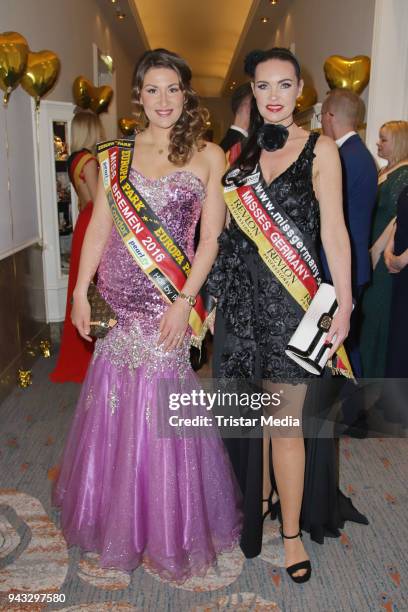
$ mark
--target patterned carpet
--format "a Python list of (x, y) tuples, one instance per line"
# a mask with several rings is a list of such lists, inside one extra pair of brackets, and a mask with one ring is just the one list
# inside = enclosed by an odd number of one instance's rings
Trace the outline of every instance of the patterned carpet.
[[(266, 521), (262, 556), (246, 561), (239, 549), (222, 556), (216, 568), (208, 572), (207, 576), (176, 586), (162, 581), (141, 567), (132, 573), (99, 569), (94, 555), (67, 548), (58, 526), (57, 516), (50, 506), (50, 488), (80, 387), (74, 384), (52, 385), (46, 377), (53, 365), (53, 359), (41, 359), (33, 369), (33, 385), (27, 389), (16, 389), (0, 407), (0, 611), (59, 609), (74, 611), (165, 611), (207, 612), (224, 610), (301, 612), (399, 611), (408, 610), (407, 586), (408, 570), (408, 527), (407, 510), (408, 440), (380, 438), (362, 440), (344, 439), (341, 446), (341, 470), (342, 488), (371, 520), (368, 528), (348, 523), (340, 539), (327, 540), (323, 547), (304, 538), (313, 563), (313, 577), (309, 583), (299, 586), (290, 582), (283, 567), (283, 553), (276, 522)], [(24, 593), (49, 594), (50, 603), (23, 603)], [(10, 604), (9, 593), (22, 600)]]

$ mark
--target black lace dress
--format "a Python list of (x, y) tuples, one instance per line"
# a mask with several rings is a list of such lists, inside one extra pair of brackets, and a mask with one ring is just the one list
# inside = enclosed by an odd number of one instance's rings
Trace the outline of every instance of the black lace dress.
[[(268, 269), (257, 253), (256, 248), (241, 232), (232, 219), (230, 225), (220, 237), (220, 251), (208, 281), (209, 292), (217, 298), (213, 366), (214, 377), (220, 379), (245, 379), (256, 380), (268, 379), (292, 382), (316, 377), (306, 371), (286, 356), (285, 348), (303, 313)], [(304, 497), (301, 521), (302, 527), (310, 532), (313, 539), (322, 543), (325, 535), (338, 536), (342, 521), (338, 511), (336, 487), (336, 459), (334, 439), (312, 439), (306, 440), (306, 464)], [(312, 173), (314, 150), (318, 135), (311, 133), (297, 160), (267, 187), (272, 200), (278, 203), (290, 216), (300, 230), (316, 244), (320, 233), (319, 205), (313, 190)], [(262, 541), (262, 478), (263, 446), (262, 439), (246, 438), (224, 438), (226, 445), (244, 496), (244, 525), (241, 543), (242, 550), (247, 557), (254, 557), (260, 553)], [(316, 391), (308, 391), (303, 410), (316, 408)]]

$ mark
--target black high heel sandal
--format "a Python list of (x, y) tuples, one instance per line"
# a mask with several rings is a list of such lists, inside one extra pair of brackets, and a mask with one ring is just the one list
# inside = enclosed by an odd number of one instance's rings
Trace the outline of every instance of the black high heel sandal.
[(268, 509), (263, 513), (262, 518), (262, 524), (265, 520), (266, 518), (270, 513), (271, 517), (271, 521), (272, 520), (277, 516), (273, 516), (274, 508), (273, 509), (272, 498), (272, 491), (267, 499), (262, 499), (262, 502), (267, 502), (268, 504)]
[(269, 513), (270, 515), (271, 520), (274, 520), (279, 517), (280, 521), (281, 519), (280, 506), (280, 502), (279, 498), (274, 502), (272, 502), (272, 498), (274, 491), (272, 490), (268, 498), (266, 499), (262, 499), (262, 502), (267, 502), (268, 504), (268, 510), (263, 513), (262, 518), (263, 522)]
[(273, 504), (271, 500), (270, 507), (271, 520), (275, 520), (278, 517), (281, 522), (281, 513), (280, 502), (279, 497)]
[[(310, 560), (305, 560), (294, 564), (286, 568), (287, 573), (294, 582), (299, 584), (307, 582), (311, 576), (311, 564)], [(302, 538), (302, 531), (300, 530), (296, 535), (292, 536), (288, 536), (283, 533), (282, 527), (280, 527), (280, 532), (282, 539), (294, 539), (298, 537)], [(294, 573), (302, 569), (306, 570), (306, 573), (300, 576), (294, 576)]]

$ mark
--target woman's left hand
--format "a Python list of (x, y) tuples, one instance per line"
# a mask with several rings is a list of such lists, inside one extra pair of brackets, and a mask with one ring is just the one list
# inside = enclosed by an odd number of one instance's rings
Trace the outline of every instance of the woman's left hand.
[(159, 328), (160, 334), (158, 345), (162, 345), (165, 351), (170, 351), (182, 345), (186, 331), (187, 331), (191, 307), (185, 299), (177, 298), (175, 302), (170, 305), (162, 317)]
[(393, 274), (398, 273), (405, 267), (406, 263), (402, 256), (397, 256), (392, 253), (387, 252), (384, 257), (384, 258), (388, 271)]
[(325, 341), (326, 344), (332, 343), (333, 345), (329, 353), (328, 360), (332, 357), (347, 337), (349, 332), (350, 326), (350, 321), (351, 311), (347, 309), (345, 310), (340, 309), (333, 318), (332, 323)]

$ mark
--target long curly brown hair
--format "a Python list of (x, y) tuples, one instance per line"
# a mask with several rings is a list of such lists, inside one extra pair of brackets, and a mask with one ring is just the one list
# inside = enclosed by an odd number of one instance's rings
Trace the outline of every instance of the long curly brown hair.
[(200, 105), (198, 96), (191, 86), (192, 73), (190, 68), (184, 59), (172, 52), (159, 48), (144, 53), (135, 68), (132, 81), (132, 101), (136, 106), (136, 113), (142, 124), (147, 125), (148, 121), (140, 104), (140, 96), (146, 72), (151, 68), (164, 67), (174, 70), (179, 76), (180, 87), (184, 95), (184, 102), (182, 114), (171, 130), (168, 160), (178, 166), (184, 166), (191, 158), (195, 149), (202, 150), (205, 146), (203, 135), (206, 130), (206, 125), (209, 115), (208, 111)]

